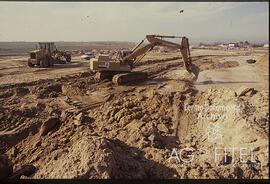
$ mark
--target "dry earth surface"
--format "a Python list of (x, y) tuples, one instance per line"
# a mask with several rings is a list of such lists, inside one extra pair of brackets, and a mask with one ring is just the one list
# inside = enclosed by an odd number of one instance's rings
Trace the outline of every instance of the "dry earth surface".
[[(52, 69), (27, 68), (26, 57), (18, 56), (4, 56), (0, 58), (0, 154), (6, 154), (13, 163), (14, 170), (18, 170), (25, 164), (33, 164), (37, 169), (35, 173), (28, 178), (254, 178), (268, 178), (269, 168), (268, 148), (269, 122), (269, 91), (268, 87), (269, 79), (268, 63), (269, 57), (268, 51), (249, 52), (212, 50), (192, 50), (191, 54), (193, 61), (201, 70), (198, 80), (193, 83), (184, 79), (185, 73), (182, 61), (177, 52), (169, 53), (150, 53), (134, 70), (148, 72), (148, 80), (138, 84), (132, 84), (124, 86), (117, 86), (107, 80), (98, 82), (94, 80), (94, 73), (89, 70), (89, 61), (83, 61), (78, 57), (74, 57), (71, 63), (63, 65), (57, 63)], [(251, 58), (257, 59), (255, 64), (249, 64), (244, 61)]]

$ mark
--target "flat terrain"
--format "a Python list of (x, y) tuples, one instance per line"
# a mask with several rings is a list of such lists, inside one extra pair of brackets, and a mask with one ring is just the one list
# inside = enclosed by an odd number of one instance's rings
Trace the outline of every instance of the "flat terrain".
[[(192, 62), (200, 68), (198, 81), (192, 82), (185, 79), (186, 73), (184, 69), (182, 60), (178, 52), (150, 52), (138, 65), (134, 70), (148, 73), (148, 79), (140, 83), (121, 86), (114, 85), (110, 80), (100, 81), (94, 81), (94, 73), (89, 70), (89, 61), (83, 61), (77, 56), (72, 57), (72, 62), (67, 64), (57, 64), (52, 68), (29, 68), (26, 62), (27, 56), (0, 56), (0, 153), (6, 153), (14, 164), (14, 171), (26, 164), (32, 163), (38, 170), (29, 178), (268, 178), (268, 151), (268, 132), (269, 112), (268, 108), (269, 58), (268, 50), (241, 51), (237, 50), (206, 50), (196, 49), (191, 51)], [(42, 135), (43, 124), (50, 118), (56, 118), (54, 127)], [(243, 158), (247, 162), (240, 162), (240, 151), (243, 147), (248, 154)], [(181, 155), (180, 159), (173, 158), (168, 161), (174, 151)], [(198, 109), (205, 106), (220, 107), (214, 110)], [(246, 59), (256, 59), (257, 63), (251, 64), (245, 63)], [(240, 108), (219, 109), (223, 106), (236, 106)], [(216, 148), (219, 148), (218, 159), (215, 153)], [(214, 126), (214, 131), (209, 133), (210, 126)], [(224, 149), (228, 150), (225, 158)], [(234, 151), (227, 148), (235, 147)]]
[[(93, 49), (112, 49), (127, 48), (132, 47), (136, 44), (132, 42), (116, 42), (118, 41), (110, 42), (106, 42), (102, 41), (96, 42), (65, 42), (61, 41), (63, 42), (55, 42), (55, 46), (59, 49), (62, 50), (77, 51), (86, 50), (84, 51), (89, 51)], [(35, 49), (35, 47), (37, 44), (37, 42), (0, 42), (0, 56), (15, 56), (28, 55), (29, 52)]]

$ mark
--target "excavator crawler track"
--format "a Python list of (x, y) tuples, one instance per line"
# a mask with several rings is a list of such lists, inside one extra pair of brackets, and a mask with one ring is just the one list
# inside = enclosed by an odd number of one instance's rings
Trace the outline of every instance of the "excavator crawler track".
[(114, 73), (112, 72), (97, 72), (95, 76), (95, 79), (99, 81), (101, 81), (107, 79), (111, 80), (113, 76)]
[(147, 73), (141, 72), (128, 72), (130, 73), (126, 73), (118, 74), (114, 75), (112, 81), (114, 84), (121, 85), (132, 83), (142, 82), (143, 81), (147, 79)]

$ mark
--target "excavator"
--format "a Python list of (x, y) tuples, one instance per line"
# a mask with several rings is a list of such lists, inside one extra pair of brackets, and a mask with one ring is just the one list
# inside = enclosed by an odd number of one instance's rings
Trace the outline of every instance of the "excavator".
[[(184, 37), (176, 36), (152, 35), (146, 35), (146, 37), (140, 42), (131, 50), (123, 50), (118, 53), (118, 59), (110, 59), (108, 55), (100, 55), (95, 58), (90, 59), (90, 69), (97, 72), (95, 77), (99, 80), (103, 80), (107, 78), (112, 79), (113, 83), (120, 85), (125, 84), (132, 82), (144, 81), (147, 77), (147, 73), (141, 72), (137, 72), (131, 71), (141, 59), (150, 51), (156, 46), (160, 46), (165, 47), (180, 49), (180, 52), (183, 60), (184, 66), (188, 73), (194, 75), (193, 80), (197, 80), (199, 72), (199, 68), (193, 64), (192, 64), (189, 47), (189, 43), (188, 38)], [(179, 44), (165, 40), (164, 38), (182, 38), (181, 44)], [(149, 43), (145, 45), (142, 45), (146, 38)]]

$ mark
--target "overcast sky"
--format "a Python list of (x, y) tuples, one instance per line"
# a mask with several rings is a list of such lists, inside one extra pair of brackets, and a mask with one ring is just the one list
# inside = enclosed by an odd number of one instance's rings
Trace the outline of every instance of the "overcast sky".
[[(113, 2), (108, 3), (88, 2), (69, 2), (65, 3), (55, 2), (0, 2), (0, 41), (135, 41), (137, 42), (141, 40), (148, 34), (157, 34), (186, 36), (192, 41), (210, 41), (247, 40), (253, 42), (268, 42), (269, 26), (269, 13), (268, 2), (251, 2), (247, 3), (227, 2), (216, 2), (218, 3), (208, 2), (180, 2), (174, 3), (170, 2), (150, 3), (128, 2), (123, 3)], [(179, 10), (185, 10), (181, 14)]]

